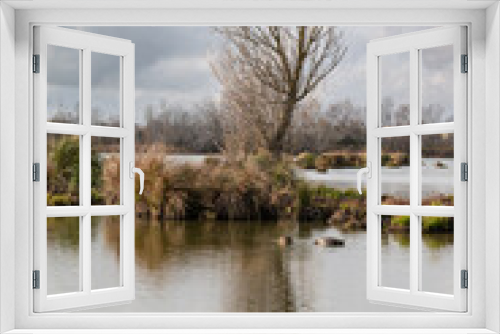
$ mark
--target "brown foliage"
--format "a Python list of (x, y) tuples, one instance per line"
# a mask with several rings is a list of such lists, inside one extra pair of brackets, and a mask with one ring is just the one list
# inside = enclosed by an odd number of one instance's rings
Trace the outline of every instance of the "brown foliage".
[[(250, 156), (244, 161), (238, 162), (234, 161), (230, 162), (206, 163), (200, 166), (167, 164), (164, 159), (165, 155), (165, 148), (159, 145), (154, 145), (143, 154), (137, 155), (135, 164), (144, 171), (146, 176), (143, 195), (138, 195), (138, 182), (136, 182), (136, 215), (157, 219), (193, 219), (210, 217), (220, 219), (274, 219), (278, 217), (293, 215), (296, 204), (296, 196), (292, 189), (293, 178), (291, 170), (282, 164), (272, 161), (269, 155), (262, 152), (258, 155)], [(112, 178), (104, 177), (106, 190), (115, 188), (119, 181)], [(106, 160), (106, 166), (104, 170), (112, 170), (120, 161), (116, 158)]]

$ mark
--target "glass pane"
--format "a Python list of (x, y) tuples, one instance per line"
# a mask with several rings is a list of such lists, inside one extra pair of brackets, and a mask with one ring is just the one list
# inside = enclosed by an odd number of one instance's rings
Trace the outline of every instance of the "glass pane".
[(79, 205), (79, 183), (80, 171), (79, 167), (80, 149), (80, 143), (79, 136), (75, 135), (47, 134), (47, 206), (56, 206)]
[(422, 195), (422, 205), (445, 206), (454, 206), (454, 134), (439, 134), (437, 135), (424, 135), (421, 137), (422, 145), (422, 159), (421, 163), (422, 173), (422, 183), (421, 187)]
[(91, 249), (92, 254), (91, 257), (92, 270), (91, 289), (101, 289), (121, 286), (120, 281), (120, 216), (105, 216), (103, 217), (91, 217), (91, 240), (92, 244)]
[(91, 124), (103, 126), (120, 126), (120, 64), (120, 57), (116, 56), (93, 52), (91, 58), (91, 68), (92, 84), (91, 91), (92, 101), (91, 105), (92, 107)]
[(47, 121), (51, 122), (79, 124), (79, 112), (80, 92), (79, 88), (80, 76), (80, 50), (57, 46), (48, 45), (47, 50)]
[(79, 263), (80, 253), (80, 235), (79, 231), (80, 227), (79, 223), (80, 217), (58, 217), (56, 218), (47, 218), (47, 282), (48, 294), (56, 294), (80, 291), (80, 267)]
[(421, 252), (422, 279), (421, 290), (423, 291), (449, 294), (453, 294), (453, 274), (454, 252), (454, 233), (453, 235), (454, 219), (451, 217), (422, 217), (422, 243)]
[(380, 286), (405, 289), (409, 289), (410, 285), (410, 278), (409, 274), (410, 266), (410, 216), (381, 216), (381, 226), (382, 230), (381, 237), (381, 249)]
[(410, 75), (409, 64), (409, 52), (379, 56), (380, 84), (380, 100), (381, 122), (381, 127), (410, 125), (410, 88), (409, 79)]
[(453, 45), (432, 48), (420, 50), (421, 60), (421, 115), (423, 124), (442, 122), (452, 122), (454, 119), (454, 99), (453, 92), (454, 88), (453, 67)]
[(92, 137), (91, 142), (91, 149), (92, 169), (91, 173), (92, 181), (92, 192), (91, 205), (120, 205), (120, 138)]
[(409, 173), (410, 159), (410, 139), (407, 135), (406, 137), (401, 137), (381, 138), (381, 166), (381, 204), (390, 205), (409, 205), (409, 201), (410, 195), (409, 191), (410, 187), (410, 177)]

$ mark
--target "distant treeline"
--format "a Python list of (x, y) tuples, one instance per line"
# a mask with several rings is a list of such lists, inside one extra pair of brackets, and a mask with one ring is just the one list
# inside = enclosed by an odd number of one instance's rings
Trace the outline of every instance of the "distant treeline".
[[(216, 103), (208, 101), (190, 107), (162, 104), (154, 108), (150, 106), (145, 109), (145, 121), (136, 125), (136, 144), (147, 146), (154, 143), (161, 143), (176, 153), (196, 153), (200, 154), (221, 153), (224, 149), (224, 129), (221, 113)], [(310, 103), (299, 111), (294, 117), (291, 129), (286, 137), (284, 148), (286, 153), (295, 155), (303, 152), (320, 153), (339, 151), (366, 152), (366, 107), (354, 105), (351, 101), (346, 100), (340, 103), (332, 103), (322, 110), (319, 103)], [(422, 153), (425, 158), (453, 158), (453, 134), (450, 135), (431, 135), (422, 137)], [(382, 145), (383, 151), (409, 153), (410, 147), (409, 137), (384, 138)], [(449, 116), (445, 117), (443, 108), (439, 106), (430, 106), (422, 111), (427, 123), (434, 122), (450, 121)], [(395, 119), (401, 118), (401, 114), (409, 110), (405, 104), (398, 107), (384, 105), (384, 113), (391, 112)], [(393, 126), (401, 124), (389, 124)]]
[[(150, 105), (136, 112), (144, 118), (136, 124), (136, 147), (147, 147), (152, 144), (160, 143), (172, 153), (214, 154), (224, 152), (225, 142), (223, 116), (218, 104), (211, 100), (189, 106), (171, 105), (164, 103), (154, 106)], [(349, 99), (339, 103), (333, 103), (324, 108), (314, 99), (300, 109), (294, 116), (292, 126), (285, 139), (284, 152), (295, 155), (304, 152), (319, 154), (329, 152), (347, 151), (352, 152), (366, 152), (366, 107), (353, 104)], [(453, 158), (453, 134), (448, 135), (432, 135), (422, 136), (422, 153), (424, 158)], [(384, 123), (391, 126), (406, 125), (408, 105), (395, 105), (386, 99), (383, 104)], [(382, 150), (387, 153), (409, 153), (410, 142), (408, 137), (383, 138)], [(442, 106), (432, 105), (422, 109), (422, 117), (425, 123), (453, 121), (451, 116), (446, 114)], [(60, 112), (51, 119), (55, 122), (72, 123), (76, 122), (69, 113)], [(108, 124), (119, 125), (118, 121), (108, 121)], [(392, 115), (387, 121), (386, 115)]]
[[(221, 114), (216, 103), (207, 102), (188, 108), (184, 106), (160, 105), (153, 110), (151, 106), (146, 109), (146, 121), (136, 126), (136, 143), (146, 145), (156, 143), (161, 143), (179, 153), (221, 153), (224, 149), (224, 131)], [(286, 138), (285, 147), (285, 152), (295, 154), (306, 151), (320, 153), (340, 149), (358, 151), (364, 151), (366, 144), (365, 108), (353, 105), (349, 100), (338, 104), (332, 104), (322, 112), (315, 107), (305, 108), (295, 115), (292, 127)]]

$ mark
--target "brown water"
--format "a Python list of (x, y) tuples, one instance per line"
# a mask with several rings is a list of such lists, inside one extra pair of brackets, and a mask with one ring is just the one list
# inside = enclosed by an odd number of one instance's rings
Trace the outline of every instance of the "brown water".
[[(102, 312), (343, 312), (406, 311), (404, 309), (373, 304), (366, 300), (366, 232), (342, 233), (334, 227), (320, 223), (264, 222), (237, 222), (203, 221), (189, 222), (171, 221), (160, 224), (137, 219), (136, 224), (136, 299), (129, 304), (92, 310)], [(119, 224), (93, 224), (93, 254), (93, 279), (99, 280), (99, 286), (106, 286), (115, 281), (119, 271)], [(443, 274), (451, 272), (453, 255), (452, 236), (441, 234), (424, 238), (423, 257), (424, 274), (431, 283), (430, 290), (449, 290), (452, 285), (452, 276)], [(75, 244), (79, 238), (70, 238), (66, 230), (63, 234), (51, 233), (49, 240), (49, 258), (58, 258), (48, 264), (54, 274), (49, 284), (50, 292), (67, 288), (76, 272), (72, 274), (67, 269), (77, 271), (79, 266), (67, 266), (72, 263), (78, 263), (78, 248)], [(408, 280), (408, 235), (384, 235), (382, 242), (382, 251), (385, 255), (384, 268), (393, 268), (391, 281), (398, 282)], [(340, 236), (346, 240), (345, 247), (335, 248), (325, 248), (314, 245), (314, 240), (321, 236)], [(296, 240), (291, 247), (279, 247), (275, 241), (280, 235), (293, 235)]]

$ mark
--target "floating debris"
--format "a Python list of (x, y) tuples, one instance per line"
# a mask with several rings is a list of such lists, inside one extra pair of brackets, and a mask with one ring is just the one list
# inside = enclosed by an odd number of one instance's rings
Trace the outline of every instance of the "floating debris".
[(288, 246), (293, 244), (293, 238), (290, 236), (281, 236), (277, 241), (278, 245), (283, 246)]
[(343, 246), (345, 245), (345, 241), (346, 240), (335, 237), (323, 237), (316, 239), (314, 243), (317, 245), (327, 247)]

